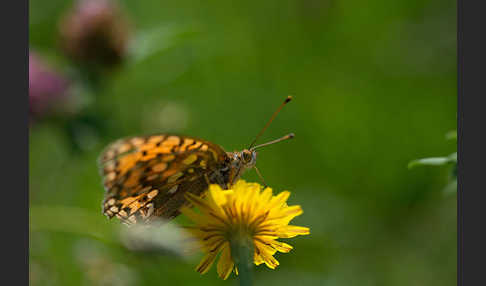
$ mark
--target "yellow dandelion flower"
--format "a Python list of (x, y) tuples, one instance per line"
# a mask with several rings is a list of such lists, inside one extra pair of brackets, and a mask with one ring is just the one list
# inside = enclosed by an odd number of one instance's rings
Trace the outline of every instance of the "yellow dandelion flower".
[(232, 254), (232, 245), (236, 240), (246, 239), (252, 246), (254, 253), (253, 261), (257, 265), (264, 263), (273, 270), (280, 264), (273, 256), (277, 251), (286, 253), (293, 249), (291, 245), (276, 240), (280, 238), (290, 238), (299, 235), (306, 235), (310, 233), (309, 228), (291, 225), (288, 224), (293, 218), (303, 213), (300, 205), (288, 206), (286, 202), (291, 192), (285, 191), (273, 196), (271, 187), (263, 189), (258, 183), (250, 183), (240, 180), (229, 190), (224, 190), (217, 185), (210, 185), (207, 196), (203, 198), (188, 194), (187, 199), (201, 211), (198, 213), (187, 207), (182, 208), (181, 212), (191, 219), (196, 224), (188, 228), (191, 232), (201, 242), (202, 248), (207, 253), (195, 270), (203, 274), (208, 271), (216, 259), (217, 254), (221, 253), (217, 266), (218, 275), (225, 280), (233, 270), (238, 274)]

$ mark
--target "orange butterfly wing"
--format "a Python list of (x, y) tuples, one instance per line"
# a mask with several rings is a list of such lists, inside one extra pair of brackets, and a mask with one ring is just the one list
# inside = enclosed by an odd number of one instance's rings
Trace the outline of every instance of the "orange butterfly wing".
[(227, 156), (225, 151), (218, 146), (207, 141), (190, 137), (165, 134), (142, 137), (134, 137), (119, 140), (109, 145), (101, 155), (99, 160), (100, 171), (104, 178), (105, 196), (103, 203), (103, 213), (110, 218), (116, 216), (124, 222), (130, 224), (140, 221), (148, 221), (155, 217), (170, 219), (178, 215), (180, 207), (185, 203), (184, 195), (187, 191), (200, 196), (208, 187), (208, 175), (221, 167)]

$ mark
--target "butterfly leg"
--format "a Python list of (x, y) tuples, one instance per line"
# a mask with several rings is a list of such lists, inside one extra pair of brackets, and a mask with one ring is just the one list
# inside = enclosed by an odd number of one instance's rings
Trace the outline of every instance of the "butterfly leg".
[(205, 177), (206, 182), (208, 185), (209, 186), (211, 184), (209, 178), (207, 174), (204, 174), (204, 179)]
[(218, 170), (217, 170), (212, 173), (210, 179), (209, 177), (210, 182), (214, 184), (215, 183), (219, 185), (222, 189), (227, 190), (228, 188), (228, 186), (224, 179), (224, 177), (222, 173)]
[(254, 168), (261, 181), (262, 181), (264, 186), (263, 185), (263, 189), (264, 189), (268, 186), (265, 181), (262, 175), (259, 170), (255, 165)]

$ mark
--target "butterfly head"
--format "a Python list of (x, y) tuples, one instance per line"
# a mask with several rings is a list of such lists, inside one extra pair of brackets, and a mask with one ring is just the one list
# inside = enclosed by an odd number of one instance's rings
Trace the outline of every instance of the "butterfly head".
[(241, 151), (229, 152), (228, 151), (228, 155), (231, 161), (231, 167), (236, 170), (240, 170), (240, 172), (255, 167), (256, 163), (257, 152), (254, 150), (245, 149)]
[(239, 152), (228, 152), (228, 157), (230, 158), (229, 175), (228, 181), (230, 185), (234, 184), (244, 172), (248, 169), (254, 168), (262, 181), (265, 185), (263, 178), (258, 170), (256, 166), (256, 160), (257, 154), (256, 149), (273, 144), (295, 137), (293, 133), (288, 134), (278, 139), (255, 146), (257, 140), (264, 132), (280, 111), (292, 98), (291, 96), (288, 96), (275, 112), (267, 123), (254, 139), (248, 148), (243, 150)]
[(256, 163), (257, 152), (255, 150), (251, 150), (245, 149), (243, 151), (239, 152), (237, 152), (237, 156), (238, 156), (242, 166), (246, 169), (249, 169), (254, 167)]
[(242, 151), (228, 152), (228, 156), (230, 159), (230, 167), (231, 171), (229, 177), (229, 181), (231, 185), (238, 180), (243, 173), (247, 170), (255, 167), (256, 161), (257, 152), (254, 150), (243, 149)]

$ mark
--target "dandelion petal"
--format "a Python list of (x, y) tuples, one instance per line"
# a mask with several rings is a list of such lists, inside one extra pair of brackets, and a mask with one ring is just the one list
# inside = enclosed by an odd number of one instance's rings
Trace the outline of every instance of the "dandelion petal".
[(202, 274), (205, 274), (210, 268), (214, 262), (216, 258), (217, 252), (209, 252), (202, 260), (196, 268), (196, 271)]
[(217, 270), (219, 277), (225, 280), (228, 278), (232, 271), (234, 267), (234, 264), (232, 260), (231, 255), (230, 248), (228, 244), (226, 244), (219, 259), (217, 266)]

